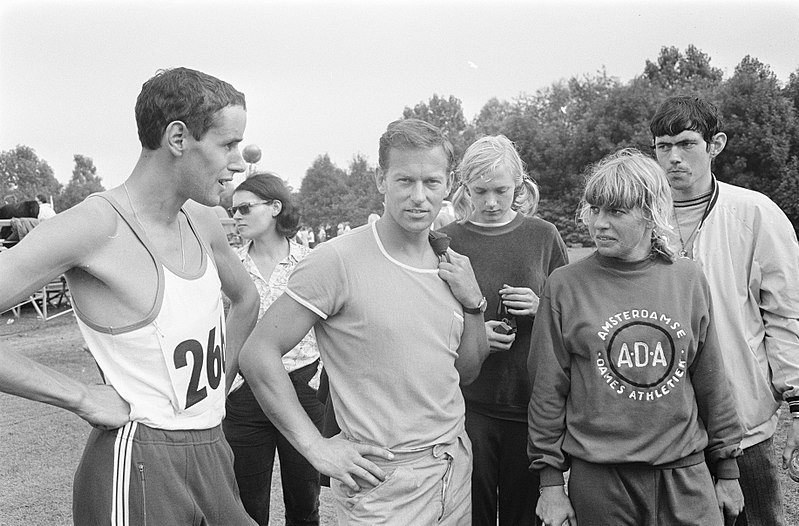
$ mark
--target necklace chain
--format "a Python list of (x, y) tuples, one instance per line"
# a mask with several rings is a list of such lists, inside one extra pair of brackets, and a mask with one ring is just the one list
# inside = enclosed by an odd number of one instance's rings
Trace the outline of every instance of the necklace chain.
[(674, 215), (680, 241), (681, 246), (681, 250), (679, 252), (679, 256), (682, 258), (688, 258), (688, 251), (686, 247), (688, 244), (690, 247), (690, 243), (692, 239), (697, 232), (701, 221), (695, 226), (688, 238), (684, 240), (677, 216), (676, 209), (674, 209)]
[[(181, 272), (185, 271), (185, 258), (184, 239), (183, 235), (182, 226), (179, 216), (177, 218), (179, 233), (181, 252)], [(127, 187), (125, 182), (123, 182), (123, 188), (125, 192), (129, 205), (133, 214), (134, 218), (139, 225), (146, 233), (146, 229), (141, 221), (138, 216), (134, 207)]]
[(681, 249), (679, 252), (679, 257), (684, 258), (689, 258), (688, 253), (688, 247), (690, 248), (692, 239), (697, 235), (700, 230), (707, 215), (712, 200), (712, 196), (710, 196), (706, 205), (702, 216), (697, 224), (689, 235), (684, 241), (676, 210), (676, 206), (673, 206), (673, 213), (681, 245)]

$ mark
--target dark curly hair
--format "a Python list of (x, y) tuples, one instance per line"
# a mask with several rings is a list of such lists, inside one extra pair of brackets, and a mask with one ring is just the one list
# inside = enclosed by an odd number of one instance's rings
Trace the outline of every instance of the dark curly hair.
[(713, 141), (713, 137), (721, 131), (723, 124), (721, 116), (717, 108), (711, 103), (698, 97), (690, 96), (675, 96), (669, 98), (662, 103), (650, 121), (650, 130), (653, 140), (661, 136), (675, 136), (686, 130), (695, 131), (700, 134), (708, 145)]
[(278, 233), (287, 238), (291, 238), (298, 232), (300, 216), (297, 208), (292, 201), (291, 194), (281, 178), (271, 172), (259, 172), (250, 176), (235, 188), (235, 192), (242, 191), (249, 191), (264, 200), (279, 200), (282, 204), (281, 210), (276, 219), (276, 228)]

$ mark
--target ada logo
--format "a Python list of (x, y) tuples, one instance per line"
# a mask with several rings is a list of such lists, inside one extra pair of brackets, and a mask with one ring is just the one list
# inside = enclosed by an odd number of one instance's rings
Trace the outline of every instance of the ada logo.
[(671, 335), (663, 328), (655, 324), (645, 321), (634, 321), (619, 328), (610, 338), (606, 348), (608, 364), (617, 378), (637, 388), (644, 389), (655, 387), (661, 384), (672, 372), (676, 356), (674, 341)]

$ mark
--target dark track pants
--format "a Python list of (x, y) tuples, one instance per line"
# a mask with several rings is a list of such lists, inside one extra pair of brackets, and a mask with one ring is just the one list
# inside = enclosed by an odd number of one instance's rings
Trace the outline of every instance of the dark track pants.
[(736, 526), (781, 526), (785, 524), (783, 508), (782, 493), (778, 476), (780, 470), (778, 458), (774, 450), (773, 437), (765, 441), (744, 449), (742, 455), (738, 459), (740, 474), (739, 480), (744, 497), (744, 510), (736, 522)]
[(538, 489), (539, 481), (538, 473), (531, 473), (528, 468), (529, 464), (526, 451), (528, 430), (526, 422), (517, 422), (493, 418), (467, 409), (466, 414), (466, 430), (472, 443), (473, 457), (472, 490), (472, 526), (495, 526), (499, 516), (499, 526), (532, 525), (535, 519), (535, 510), (539, 495)]
[[(262, 411), (249, 385), (245, 382), (239, 389), (229, 395), (226, 409), (228, 414), (223, 422), (224, 433), (235, 455), (234, 469), (242, 500), (247, 511), (261, 525), (269, 524), (272, 474), (276, 452), (279, 456), (280, 470), (285, 509), (286, 526), (319, 525), (320, 474), (285, 438)], [(307, 384), (316, 373), (318, 361), (289, 373), (302, 407), (317, 427), (321, 429), (325, 406), (317, 399), (317, 393)]]
[(713, 481), (704, 461), (685, 467), (662, 469), (635, 464), (592, 464), (573, 457), (569, 485), (569, 496), (580, 526), (715, 526), (723, 524), (716, 497)]
[(75, 476), (73, 487), (73, 522), (79, 526), (148, 526), (183, 525), (225, 526), (254, 525), (254, 521), (248, 516), (239, 497), (233, 470), (233, 455), (222, 433), (221, 426), (205, 430), (164, 431), (133, 422), (112, 431), (92, 430)]

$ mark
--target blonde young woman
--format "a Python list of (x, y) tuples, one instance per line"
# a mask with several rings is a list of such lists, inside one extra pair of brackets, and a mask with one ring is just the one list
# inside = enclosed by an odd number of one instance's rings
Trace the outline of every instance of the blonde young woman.
[(474, 525), (496, 525), (498, 512), (501, 525), (533, 524), (535, 507), (538, 496), (538, 478), (528, 470), (526, 453), (527, 407), (531, 392), (527, 369), (527, 359), (530, 352), (530, 335), (538, 304), (538, 297), (550, 272), (567, 263), (566, 248), (555, 227), (542, 219), (534, 217), (539, 199), (538, 188), (525, 172), (523, 163), (510, 140), (500, 135), (481, 138), (468, 148), (457, 170), (460, 186), (453, 197), (456, 220), (441, 230), (451, 237), (452, 249), (469, 257), (481, 290), (488, 300), (485, 327), (491, 350), (476, 381), (462, 388), (466, 404), (466, 428), (473, 445), (472, 507)]
[[(269, 518), (272, 470), (276, 451), (280, 456), (281, 473), (287, 524), (319, 524), (320, 475), (277, 429), (262, 411), (247, 382), (238, 377), (228, 398), (223, 429), (234, 453), (234, 469), (242, 500), (247, 511), (262, 526), (268, 524)], [(290, 193), (280, 178), (270, 173), (256, 173), (235, 188), (232, 199), (232, 216), (244, 243), (238, 254), (260, 294), (259, 320), (275, 299), (282, 294), (292, 270), (311, 250), (292, 240), (298, 229), (299, 215), (292, 202)], [(283, 360), (303, 408), (317, 427), (321, 429), (325, 406), (316, 398), (320, 356), (312, 329), (296, 347), (283, 356)]]
[[(634, 150), (623, 150), (602, 160), (591, 169), (579, 214), (598, 248), (590, 257), (553, 272), (543, 292), (533, 332), (530, 369), (535, 381), (529, 406), (530, 466), (539, 473), (542, 489), (537, 512), (546, 526), (575, 525), (653, 526), (663, 524), (698, 525), (722, 525), (722, 513), (731, 524), (743, 505), (736, 460), (742, 435), (710, 311), (709, 288), (700, 268), (693, 262), (677, 258), (669, 242), (672, 199), (666, 175), (654, 160)], [(563, 472), (570, 468), (569, 493), (565, 494)]]

